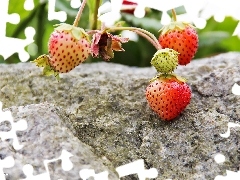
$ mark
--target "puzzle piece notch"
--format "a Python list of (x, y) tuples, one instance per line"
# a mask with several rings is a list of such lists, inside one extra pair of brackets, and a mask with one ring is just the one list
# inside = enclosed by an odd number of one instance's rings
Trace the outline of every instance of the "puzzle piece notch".
[(48, 165), (46, 164), (53, 162), (58, 161), (56, 160), (61, 160), (61, 164), (62, 168), (64, 171), (68, 171), (72, 169), (73, 167), (73, 165), (70, 159), (70, 157), (74, 156), (69, 152), (63, 149), (61, 154), (58, 158), (49, 160), (44, 160), (44, 165), (47, 170), (48, 170)]
[(96, 174), (95, 175), (95, 171), (92, 169), (83, 169), (79, 171), (79, 176), (84, 180), (86, 180), (91, 177), (94, 177), (94, 180), (108, 180), (108, 175), (110, 174), (106, 171)]
[(45, 173), (39, 174), (35, 176), (33, 174), (33, 166), (29, 164), (24, 165), (23, 168), (23, 173), (25, 174), (26, 178), (20, 180), (50, 180), (50, 175), (48, 167), (48, 164), (56, 161), (61, 160), (62, 169), (65, 171), (68, 171), (72, 169), (73, 167), (73, 165), (70, 159), (73, 155), (69, 152), (65, 150), (62, 150), (61, 155), (57, 158), (49, 160), (45, 160), (43, 161), (46, 171)]
[[(240, 22), (239, 22), (233, 33), (233, 36), (238, 36), (240, 39)], [(235, 84), (234, 83), (234, 85), (235, 85)]]
[[(1, 37), (5, 37), (6, 33), (6, 23), (8, 22), (12, 24), (16, 24), (20, 22), (20, 18), (19, 14), (16, 13), (8, 14), (8, 10), (9, 0), (1, 0), (0, 3), (0, 28), (1, 26), (0, 31), (0, 40), (1, 38)], [(2, 42), (4, 42), (3, 40)]]
[[(240, 171), (236, 172), (231, 171), (227, 170), (226, 171), (227, 175), (225, 176), (219, 175), (214, 178), (214, 180), (239, 180), (240, 178)], [(240, 124), (229, 122), (228, 124), (228, 128), (226, 133), (222, 134), (219, 135), (224, 138), (228, 138), (230, 135), (230, 128), (240, 127)], [(225, 156), (219, 153), (217, 154), (216, 154), (214, 158), (217, 163), (224, 163), (225, 161)]]
[(26, 62), (30, 57), (29, 53), (25, 50), (25, 46), (26, 46), (34, 42), (33, 38), (35, 34), (35, 29), (31, 27), (27, 27), (24, 32), (26, 37), (26, 39), (11, 38), (4, 36), (5, 37), (0, 37), (1, 42), (5, 42), (4, 43), (0, 43), (0, 55), (1, 55), (6, 59), (16, 52), (18, 53), (19, 58), (22, 62)]
[(49, 0), (48, 7), (48, 20), (59, 20), (61, 22), (65, 22), (67, 20), (67, 16), (66, 12), (62, 11), (56, 12), (55, 9), (56, 0)]
[(226, 176), (222, 176), (220, 175), (216, 176), (214, 180), (239, 180), (240, 178), (240, 171), (236, 172), (231, 171), (227, 170), (226, 173), (227, 175)]
[(79, 8), (81, 5), (81, 1), (79, 0), (71, 0), (70, 4), (72, 8)]
[(33, 175), (33, 166), (29, 164), (27, 164), (23, 166), (23, 172), (27, 178), (23, 179), (19, 179), (22, 180), (44, 180), (42, 179), (46, 180), (50, 180), (50, 176), (48, 171), (44, 173), (34, 176)]
[[(3, 0), (5, 1), (0, 1), (0, 28), (0, 55), (2, 55), (5, 60), (15, 53), (19, 53), (18, 54), (20, 61), (25, 62), (30, 58), (29, 54), (25, 49), (26, 46), (34, 42), (33, 38), (35, 34), (35, 29), (32, 27), (28, 27), (25, 29), (25, 33), (26, 39), (21, 39), (9, 37), (6, 37), (6, 26), (7, 22), (11, 23), (12, 24), (17, 24), (20, 22), (20, 18), (19, 14), (15, 13), (9, 14), (8, 13), (9, 0)], [(48, 11), (48, 20), (58, 20), (61, 22), (65, 22), (67, 18), (67, 16), (66, 12), (62, 11), (56, 12), (55, 10), (56, 0), (49, 0)], [(24, 5), (24, 9), (25, 9), (29, 11), (33, 9), (34, 7), (34, 1), (32, 0), (25, 0)], [(74, 4), (79, 5), (79, 1), (77, 4), (77, 0), (74, 0)]]
[(119, 175), (119, 177), (122, 177), (127, 176), (133, 174), (137, 174), (139, 179), (140, 180), (145, 180), (147, 178), (156, 178), (158, 176), (158, 172), (156, 168), (145, 169), (144, 166), (144, 160), (142, 159), (135, 161), (131, 163), (121, 166), (117, 168), (116, 169)]
[(8, 16), (8, 20), (7, 18), (8, 22), (10, 22), (12, 24), (18, 24), (20, 22), (20, 18), (19, 14), (15, 13), (10, 14)]
[[(240, 95), (240, 87), (236, 82), (232, 87), (232, 93), (236, 95)], [(239, 37), (240, 35), (240, 22), (239, 24)]]
[(7, 157), (2, 160), (0, 160), (0, 180), (5, 180), (5, 175), (3, 171), (4, 168), (10, 168), (14, 166), (15, 162), (13, 157), (11, 156), (9, 156)]
[(27, 129), (27, 121), (22, 119), (17, 122), (14, 122), (13, 119), (12, 115), (10, 111), (7, 111), (3, 112), (2, 109), (2, 102), (0, 102), (0, 123), (5, 121), (9, 121), (11, 125), (11, 130), (6, 132), (0, 132), (0, 137), (2, 140), (3, 141), (7, 139), (13, 139), (13, 146), (15, 150), (18, 150), (22, 148), (23, 146), (22, 144), (21, 146), (17, 137), (16, 131), (23, 131)]
[(220, 134), (221, 137), (226, 138), (230, 136), (230, 128), (234, 127), (232, 128), (239, 127), (240, 127), (240, 124), (236, 124), (236, 123), (229, 122), (228, 124), (228, 128), (226, 133), (222, 134)]
[(225, 162), (225, 158), (226, 160), (225, 156), (220, 153), (217, 153), (214, 157), (214, 161), (215, 159), (216, 163), (221, 163)]
[(4, 59), (8, 58), (12, 55), (17, 52), (19, 56), (19, 58), (22, 62), (26, 62), (30, 57), (28, 53), (25, 51), (25, 47), (30, 44), (34, 42), (33, 38), (35, 34), (35, 29), (31, 27), (27, 27), (24, 32), (25, 33), (26, 39), (21, 39), (9, 37), (6, 37), (6, 26), (7, 22), (11, 23), (12, 24), (17, 24), (20, 22), (20, 18), (19, 14), (15, 13), (9, 14), (8, 13), (9, 0), (3, 0), (5, 1), (0, 1), (0, 47), (0, 55), (2, 55)]
[(24, 7), (25, 10), (29, 11), (34, 9), (34, 1), (32, 0), (25, 0)]

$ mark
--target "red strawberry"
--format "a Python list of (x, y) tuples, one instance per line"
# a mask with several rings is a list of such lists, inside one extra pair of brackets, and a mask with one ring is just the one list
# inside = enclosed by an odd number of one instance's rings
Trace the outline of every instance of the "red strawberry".
[(198, 47), (198, 36), (193, 26), (187, 23), (174, 21), (169, 24), (170, 25), (165, 26), (161, 29), (161, 33), (159, 37), (159, 43), (161, 44), (162, 48), (170, 48), (180, 53), (178, 56), (178, 61), (180, 65), (185, 65), (189, 63), (190, 63), (196, 52)]
[(146, 89), (146, 98), (150, 107), (158, 114), (161, 119), (166, 120), (171, 120), (178, 116), (186, 107), (190, 102), (191, 96), (191, 91), (188, 85), (184, 82), (175, 76), (173, 75), (160, 75), (155, 78), (152, 81)]
[(121, 11), (122, 12), (130, 14), (134, 14), (135, 8), (136, 8), (138, 4), (134, 2), (133, 2), (130, 0), (123, 0), (122, 4)]
[(49, 51), (49, 55), (43, 55), (33, 61), (39, 66), (44, 67), (44, 74), (49, 75), (53, 74), (57, 77), (59, 73), (66, 73), (70, 71), (81, 63), (87, 59), (90, 53), (90, 42), (88, 38), (88, 36), (82, 28), (71, 26), (73, 25), (64, 24), (62, 24), (57, 27), (51, 35), (49, 41), (48, 47)]

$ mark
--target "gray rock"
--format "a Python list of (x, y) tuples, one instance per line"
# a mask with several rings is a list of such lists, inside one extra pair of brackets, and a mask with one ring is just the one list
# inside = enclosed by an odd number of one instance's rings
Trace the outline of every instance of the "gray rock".
[[(147, 104), (145, 97), (145, 89), (150, 79), (155, 75), (156, 71), (152, 68), (143, 68), (129, 67), (117, 64), (107, 63), (82, 64), (71, 72), (67, 74), (63, 74), (59, 83), (52, 77), (45, 77), (41, 75), (41, 70), (30, 63), (23, 63), (12, 65), (0, 65), (0, 99), (5, 107), (22, 106), (46, 102), (53, 104), (61, 109), (55, 115), (63, 114), (60, 119), (67, 127), (74, 129), (75, 136), (84, 143), (92, 147), (93, 151), (99, 158), (107, 157), (102, 161), (115, 167), (129, 163), (139, 159), (144, 159), (146, 168), (156, 167), (159, 174), (157, 179), (213, 179), (218, 175), (224, 175), (226, 170), (239, 171), (239, 128), (232, 128), (230, 138), (223, 138), (218, 134), (227, 132), (227, 122), (240, 122), (240, 97), (231, 93), (231, 88), (235, 82), (240, 82), (240, 53), (227, 53), (221, 55), (192, 61), (189, 65), (177, 68), (176, 73), (188, 79), (188, 83), (192, 90), (192, 101), (175, 121), (167, 122), (160, 120)], [(221, 164), (215, 162), (214, 157), (218, 152), (226, 156), (226, 161)], [(129, 176), (124, 179), (136, 179), (136, 176)], [(49, 114), (44, 114), (44, 119), (48, 118)]]
[[(109, 179), (118, 179), (115, 171), (105, 166), (101, 158), (96, 157), (89, 146), (83, 143), (73, 135), (74, 131), (66, 121), (66, 115), (57, 107), (48, 103), (37, 104), (17, 107), (11, 107), (10, 109), (6, 109), (3, 111), (9, 110), (11, 111), (15, 121), (17, 122), (22, 119), (27, 120), (28, 128), (24, 131), (17, 131), (18, 139), (23, 148), (16, 151), (12, 145), (12, 140), (0, 142), (1, 147), (0, 154), (1, 159), (10, 156), (14, 157), (15, 165), (11, 168), (7, 168), (3, 171), (8, 174), (6, 179), (13, 180), (17, 180), (26, 178), (22, 170), (23, 166), (30, 163), (34, 168), (33, 174), (36, 175), (47, 173), (46, 169), (44, 165), (44, 160), (50, 160), (59, 158), (63, 150), (64, 150), (72, 154), (70, 160), (73, 164), (73, 168), (68, 171), (64, 171), (61, 166), (61, 159), (48, 164), (49, 174), (51, 180), (65, 179), (80, 180), (79, 171), (86, 169), (93, 169), (97, 173), (105, 171), (110, 172)], [(9, 121), (4, 121), (4, 123), (0, 124), (0, 131), (9, 125), (6, 123)], [(111, 167), (110, 162), (108, 167)]]

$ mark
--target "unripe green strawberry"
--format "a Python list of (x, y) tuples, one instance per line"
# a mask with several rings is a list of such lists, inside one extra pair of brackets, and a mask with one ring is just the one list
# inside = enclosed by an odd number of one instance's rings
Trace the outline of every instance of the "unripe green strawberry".
[(173, 72), (176, 68), (178, 64), (178, 52), (172, 49), (166, 48), (164, 49), (158, 50), (154, 55), (151, 61), (151, 64), (156, 68), (157, 72), (161, 73), (165, 73), (165, 74)]
[(170, 48), (180, 53), (178, 59), (180, 65), (185, 65), (189, 63), (192, 59), (197, 51), (198, 47), (198, 37), (197, 33), (192, 25), (188, 23), (176, 21), (175, 21), (168, 24), (170, 25), (165, 26), (161, 29), (161, 33), (159, 37), (159, 42), (163, 49), (164, 48)]
[(43, 55), (33, 61), (39, 66), (44, 67), (44, 74), (49, 75), (54, 74), (55, 76), (61, 73), (66, 73), (70, 71), (81, 63), (87, 59), (90, 53), (90, 41), (88, 38), (88, 36), (82, 28), (77, 27), (67, 24), (60, 24), (54, 31), (50, 36), (48, 44), (49, 55)]
[(191, 96), (191, 91), (188, 85), (178, 77), (174, 75), (170, 74), (172, 75), (161, 75), (153, 79), (152, 81), (146, 89), (146, 91), (145, 95), (149, 105), (152, 109), (152, 110), (156, 112), (162, 120), (171, 120), (177, 117), (186, 107), (190, 102)]

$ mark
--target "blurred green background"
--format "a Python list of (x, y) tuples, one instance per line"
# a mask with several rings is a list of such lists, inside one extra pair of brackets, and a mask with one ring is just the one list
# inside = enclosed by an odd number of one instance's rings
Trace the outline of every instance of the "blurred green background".
[[(9, 13), (18, 13), (22, 19), (18, 25), (7, 23), (7, 36), (10, 37), (25, 39), (24, 30), (26, 27), (31, 26), (35, 28), (36, 32), (34, 39), (38, 49), (37, 53), (33, 54), (30, 53), (31, 57), (29, 61), (33, 60), (40, 55), (48, 53), (47, 46), (49, 36), (53, 30), (53, 25), (60, 22), (56, 20), (52, 21), (48, 21), (48, 1), (46, 0), (38, 1), (40, 0), (34, 0), (35, 8), (31, 11), (26, 11), (23, 7), (25, 0), (9, 0)], [(236, 36), (231, 36), (238, 23), (239, 22), (231, 17), (226, 17), (222, 23), (218, 23), (212, 18), (207, 21), (207, 26), (203, 29), (197, 29), (199, 36), (199, 48), (197, 53), (194, 59), (212, 56), (220, 53), (232, 51), (240, 51), (240, 39)], [(141, 67), (150, 66), (150, 61), (156, 50), (148, 41), (141, 37), (140, 37), (137, 43), (132, 41), (122, 45), (126, 52), (115, 52), (115, 57), (110, 61), (113, 62), (133, 66), (139, 66)], [(130, 14), (122, 13), (122, 20), (125, 21), (125, 26), (133, 26), (143, 28), (153, 33), (158, 38), (159, 34), (158, 31), (161, 27), (160, 20), (162, 12), (150, 9), (146, 9), (146, 17), (139, 19)], [(57, 0), (56, 7), (56, 11), (65, 11), (68, 16), (66, 23), (72, 24), (77, 13), (77, 9), (73, 9), (70, 5), (70, 1), (66, 0)], [(89, 28), (89, 13), (90, 11), (88, 5), (85, 8), (79, 24), (82, 28), (87, 29)], [(15, 63), (20, 62), (17, 54), (14, 54), (5, 61), (1, 55), (0, 57), (0, 63)], [(185, 13), (184, 7), (180, 7), (176, 9), (177, 14), (181, 14)], [(103, 60), (100, 58), (89, 58), (86, 63), (99, 61)], [(171, 15), (171, 11), (169, 11), (169, 15)]]

